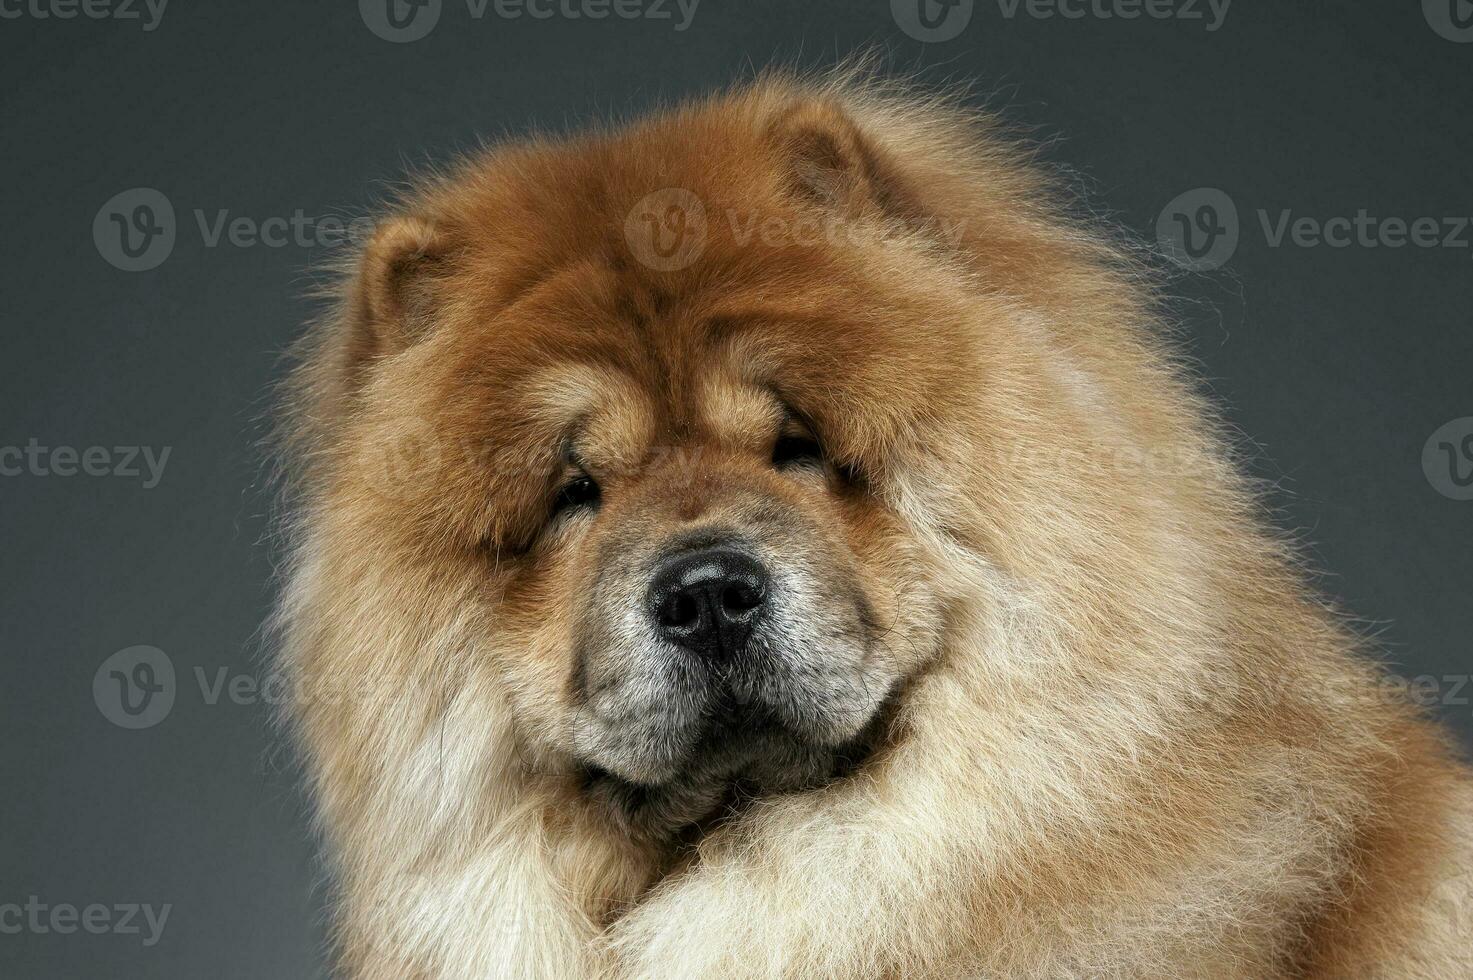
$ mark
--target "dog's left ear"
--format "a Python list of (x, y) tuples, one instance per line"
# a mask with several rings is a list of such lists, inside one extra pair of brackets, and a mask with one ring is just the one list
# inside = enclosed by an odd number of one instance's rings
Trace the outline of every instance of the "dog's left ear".
[(435, 280), (452, 250), (446, 236), (430, 219), (414, 215), (397, 215), (383, 221), (363, 250), (358, 264), (356, 288), (355, 342), (363, 357), (398, 353), (425, 334), (434, 321), (437, 306)]
[(829, 101), (811, 100), (786, 107), (769, 125), (768, 138), (777, 152), (792, 192), (806, 200), (856, 216), (873, 210), (897, 217), (908, 217), (911, 210), (900, 183), (884, 163), (881, 153), (873, 146), (843, 107)]

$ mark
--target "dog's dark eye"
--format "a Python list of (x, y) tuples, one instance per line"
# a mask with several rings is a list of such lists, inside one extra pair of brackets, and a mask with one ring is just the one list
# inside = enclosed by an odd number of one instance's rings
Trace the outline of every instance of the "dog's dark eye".
[(778, 438), (773, 449), (772, 462), (775, 467), (782, 468), (817, 464), (823, 461), (823, 451), (818, 442), (811, 437), (803, 435), (783, 435)]
[(565, 483), (556, 493), (552, 504), (552, 516), (556, 517), (567, 511), (577, 508), (598, 506), (601, 494), (599, 486), (590, 476), (582, 474)]

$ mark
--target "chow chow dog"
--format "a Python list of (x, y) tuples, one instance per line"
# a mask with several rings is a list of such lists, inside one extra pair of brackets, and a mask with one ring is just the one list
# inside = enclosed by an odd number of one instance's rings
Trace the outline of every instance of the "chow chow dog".
[(351, 978), (830, 978), (1447, 978), (1473, 976), (1473, 783), (1453, 750), (1310, 587), (1289, 543), (1270, 530), (1222, 426), (1166, 340), (1150, 263), (1074, 214), (1048, 173), (988, 115), (874, 77), (773, 75), (609, 131), (508, 143), (415, 184), (357, 251), (304, 344), (281, 411), (291, 554), (277, 619), (281, 660), (331, 862), (338, 969)]

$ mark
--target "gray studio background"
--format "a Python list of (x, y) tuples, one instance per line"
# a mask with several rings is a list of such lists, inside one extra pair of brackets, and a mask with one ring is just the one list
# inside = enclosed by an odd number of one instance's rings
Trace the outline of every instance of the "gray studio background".
[[(1441, 245), (1473, 211), (1467, 90), (1473, 75), (1473, 8), (1458, 0), (1331, 4), (1157, 0), (1174, 17), (1122, 17), (1140, 4), (987, 0), (917, 13), (916, 0), (753, 2), (561, 0), (544, 19), (517, 5), (434, 0), (420, 15), (439, 19), (394, 29), (382, 0), (265, 3), (137, 0), (0, 0), (0, 330), (0, 448), (13, 447), (0, 480), (0, 978), (285, 978), (325, 976), (314, 847), (288, 754), (273, 748), (269, 705), (235, 678), (261, 676), (254, 633), (270, 602), (255, 423), (283, 349), (311, 309), (304, 287), (339, 247), (310, 230), (322, 216), (356, 216), (405, 170), (492, 137), (624, 112), (714, 86), (774, 59), (819, 66), (870, 43), (932, 82), (972, 81), (1050, 143), (1047, 158), (1074, 166), (1095, 207), (1148, 241), (1187, 228), (1175, 293), (1190, 352), (1232, 419), (1252, 440), (1283, 525), (1305, 535), (1325, 587), (1379, 633), (1387, 657), (1424, 684), (1466, 742), (1473, 737), (1473, 567), (1473, 491), (1461, 485), (1473, 432), (1473, 229)], [(149, 728), (126, 729), (99, 707), (92, 685), (105, 659), (137, 645), (164, 651), (177, 674), (171, 711)], [(164, 228), (159, 198), (173, 211), (172, 234), (132, 257), (119, 251), (116, 221), (135, 234)], [(1377, 228), (1337, 248), (1317, 237), (1364, 209)], [(1433, 218), (1438, 244), (1393, 246), (1395, 223)], [(141, 906), (169, 916), (155, 932)], [(120, 906), (139, 905), (128, 932)]]

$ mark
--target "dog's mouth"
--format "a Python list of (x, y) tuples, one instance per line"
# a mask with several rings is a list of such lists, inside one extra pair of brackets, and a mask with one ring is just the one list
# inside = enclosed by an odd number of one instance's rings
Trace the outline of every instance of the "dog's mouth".
[(715, 703), (687, 764), (660, 783), (645, 783), (626, 778), (589, 759), (579, 764), (578, 775), (582, 793), (607, 807), (612, 818), (634, 837), (668, 840), (697, 835), (743, 812), (752, 802), (777, 796), (812, 791), (853, 774), (869, 760), (879, 746), (890, 710), (888, 701), (856, 735), (836, 746), (817, 744), (790, 730), (771, 710), (759, 705), (741, 704), (728, 697)]
[[(837, 571), (820, 583), (798, 563), (791, 569), (748, 543), (736, 548), (727, 534), (718, 547), (706, 539), (685, 539), (656, 573), (649, 603), (593, 605), (576, 647), (572, 676), (571, 754), (583, 764), (583, 788), (632, 833), (666, 838), (752, 799), (812, 791), (848, 774), (868, 756), (898, 679), (889, 650), (876, 637), (874, 618), (855, 586)], [(621, 597), (630, 591), (608, 584), (598, 592)], [(636, 568), (636, 584), (649, 577)]]

